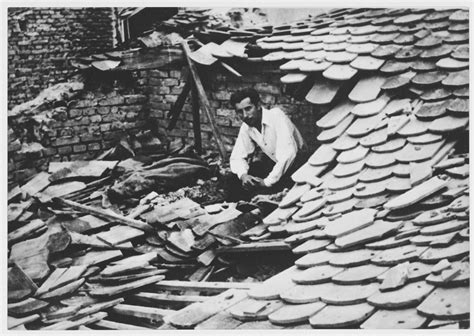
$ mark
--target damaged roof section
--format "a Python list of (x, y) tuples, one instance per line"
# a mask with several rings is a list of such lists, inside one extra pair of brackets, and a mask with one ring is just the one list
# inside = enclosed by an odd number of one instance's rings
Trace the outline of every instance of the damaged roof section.
[[(291, 83), (312, 80), (316, 83), (305, 98), (312, 103), (334, 106), (316, 124), (321, 145), (310, 158), (292, 177), (295, 184), (278, 205), (247, 238), (258, 242), (261, 246), (285, 242), (297, 258), (295, 265), (247, 292), (247, 297), (193, 326), (197, 329), (216, 328), (246, 329), (317, 328), (408, 329), (421, 328), (469, 328), (470, 304), (469, 216), (468, 91), (468, 11), (463, 9), (432, 10), (428, 9), (339, 9), (311, 21), (282, 27), (282, 33), (256, 40), (256, 44), (271, 51), (259, 61), (285, 63), (280, 67), (289, 73), (282, 78), (282, 82)], [(184, 323), (178, 314), (168, 322), (176, 328), (184, 328)]]

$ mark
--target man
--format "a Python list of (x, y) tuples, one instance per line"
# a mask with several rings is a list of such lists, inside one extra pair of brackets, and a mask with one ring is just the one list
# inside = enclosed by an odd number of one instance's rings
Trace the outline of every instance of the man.
[(256, 193), (272, 193), (280, 191), (285, 187), (292, 185), (291, 174), (307, 159), (307, 155), (297, 155), (303, 153), (301, 150), (305, 145), (300, 133), (291, 121), (280, 108), (267, 109), (262, 106), (259, 95), (254, 89), (250, 88), (236, 92), (232, 95), (230, 101), (238, 116), (243, 122), (230, 158), (230, 169), (237, 176), (244, 191), (240, 198), (245, 199)]

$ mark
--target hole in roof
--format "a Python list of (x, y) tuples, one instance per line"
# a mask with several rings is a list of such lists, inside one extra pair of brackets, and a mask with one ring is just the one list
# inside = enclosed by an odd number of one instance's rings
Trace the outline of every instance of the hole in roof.
[(396, 322), (399, 324), (404, 324), (405, 322), (406, 321), (401, 320)]

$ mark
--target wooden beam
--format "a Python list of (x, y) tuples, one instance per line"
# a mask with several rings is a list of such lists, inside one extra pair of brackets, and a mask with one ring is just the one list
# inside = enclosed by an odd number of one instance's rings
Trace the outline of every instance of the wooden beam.
[(167, 130), (171, 130), (175, 127), (178, 120), (184, 104), (192, 86), (192, 78), (190, 74), (186, 77), (186, 82), (181, 92), (176, 101), (172, 107), (170, 111), (169, 116), (171, 119), (169, 124), (167, 128)]
[(229, 289), (252, 289), (257, 285), (254, 283), (243, 283), (221, 282), (198, 282), (188, 281), (168, 280), (164, 280), (160, 282), (153, 285), (154, 288), (162, 290), (190, 290), (212, 292), (222, 292)]
[(196, 85), (192, 85), (192, 101), (193, 123), (194, 139), (195, 147), (196, 151), (200, 154), (202, 151), (201, 127), (200, 120), (200, 111), (198, 91), (197, 90)]
[(135, 305), (123, 304), (119, 304), (111, 308), (116, 314), (141, 318), (144, 318), (157, 321), (162, 321), (164, 317), (171, 314), (177, 311), (167, 309), (155, 308), (148, 307)]
[(210, 297), (206, 296), (192, 295), (176, 295), (165, 293), (157, 293), (141, 292), (130, 296), (130, 298), (139, 299), (150, 302), (155, 303), (161, 303), (165, 302), (170, 303), (188, 303), (186, 304), (197, 302), (201, 302), (206, 300)]
[(92, 324), (95, 326), (106, 329), (115, 330), (147, 330), (149, 331), (150, 329), (130, 324), (119, 323), (117, 322), (106, 320), (105, 319)]
[(229, 253), (253, 252), (281, 251), (289, 251), (291, 250), (288, 244), (287, 244), (282, 241), (273, 241), (269, 242), (260, 242), (248, 243), (240, 244), (235, 246), (221, 247), (216, 249), (216, 254)]
[(204, 110), (209, 120), (209, 123), (215, 138), (218, 147), (219, 153), (223, 161), (227, 160), (226, 159), (226, 150), (220, 133), (217, 127), (214, 114), (211, 109), (210, 104), (207, 97), (203, 87), (202, 83), (198, 74), (196, 66), (189, 56), (190, 50), (186, 40), (183, 40), (181, 43), (183, 48), (186, 59), (199, 95), (201, 106)]
[(73, 201), (60, 198), (55, 198), (60, 204), (64, 205), (76, 210), (89, 214), (94, 215), (105, 218), (109, 220), (140, 229), (149, 232), (154, 231), (153, 227), (142, 221), (137, 220), (129, 218), (125, 216), (105, 211), (101, 209), (89, 206), (83, 205), (79, 203)]

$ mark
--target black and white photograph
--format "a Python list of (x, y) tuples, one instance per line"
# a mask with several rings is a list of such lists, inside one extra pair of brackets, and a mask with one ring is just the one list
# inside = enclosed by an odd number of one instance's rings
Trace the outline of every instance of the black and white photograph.
[(66, 1), (47, 4), (2, 3), (4, 51), (4, 179), (6, 228), (2, 237), (4, 295), (3, 332), (18, 333), (79, 330), (90, 336), (113, 330), (141, 335), (156, 330), (165, 334), (191, 330), (202, 335), (222, 330), (243, 334), (317, 332), (384, 329), (398, 332), (468, 333), (470, 328), (469, 65), (470, 2), (383, 2), (366, 6), (351, 2), (316, 2), (245, 6), (234, 3), (187, 5), (171, 2), (161, 3), (111, 2), (70, 6)]

